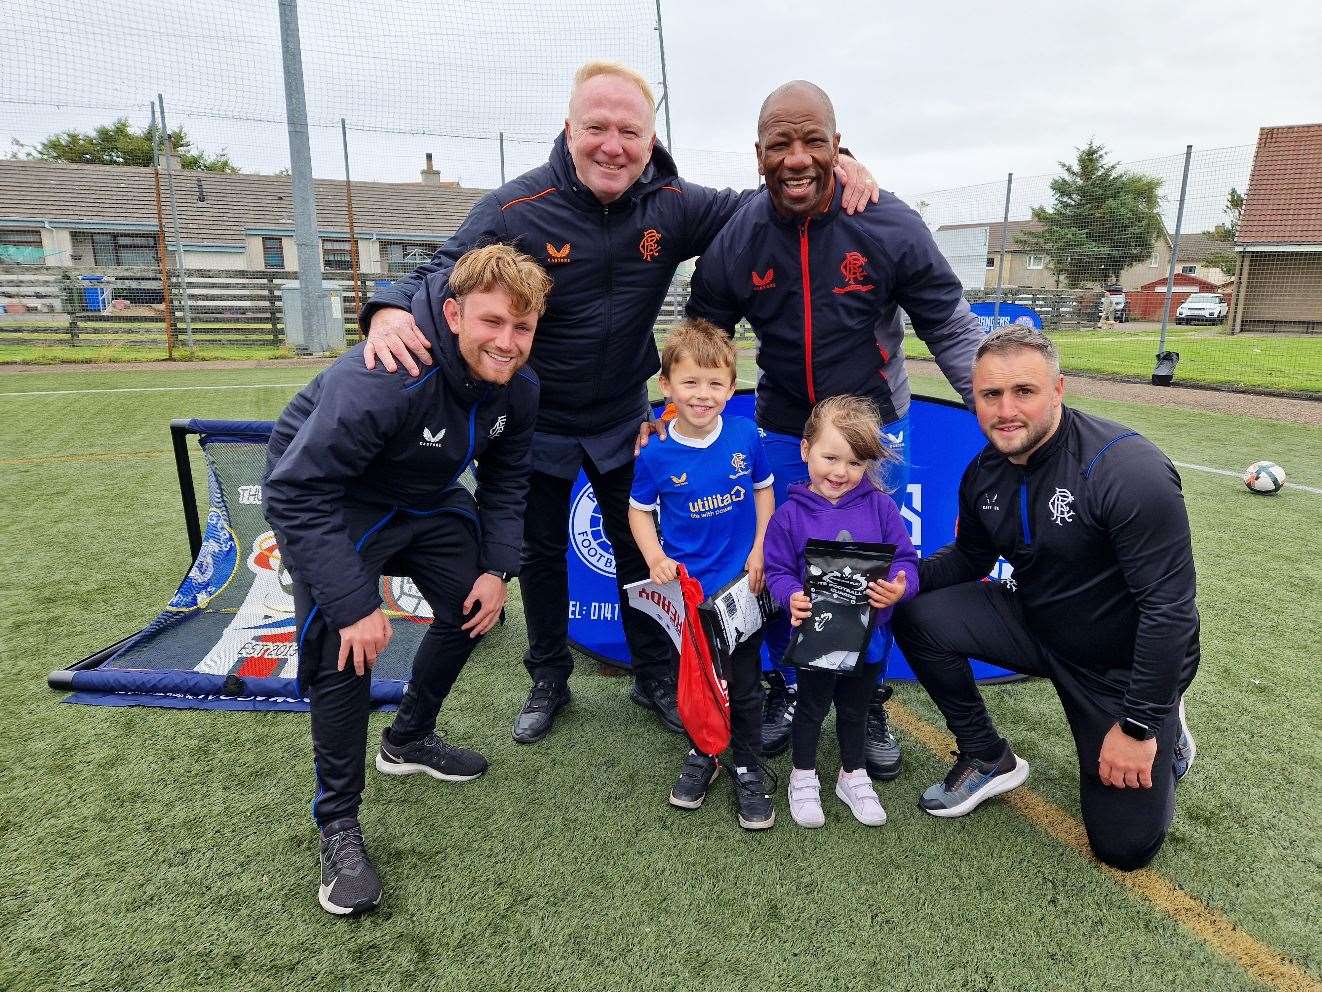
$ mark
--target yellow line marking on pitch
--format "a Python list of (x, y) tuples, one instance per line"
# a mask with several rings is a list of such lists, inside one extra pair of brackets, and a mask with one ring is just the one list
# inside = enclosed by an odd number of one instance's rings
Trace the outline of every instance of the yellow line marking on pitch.
[[(1114, 880), (1151, 903), (1220, 954), (1239, 965), (1249, 975), (1270, 988), (1287, 992), (1322, 992), (1322, 983), (1281, 953), (1259, 942), (1223, 914), (1180, 889), (1175, 883), (1149, 868), (1123, 873), (1093, 859), (1083, 825), (1058, 806), (1028, 787), (1022, 786), (1000, 797), (1013, 809), (1056, 840), (1093, 862)], [(940, 757), (956, 747), (952, 737), (923, 719), (894, 698), (887, 706), (893, 724)]]
[(29, 458), (11, 459), (0, 459), (0, 464), (9, 465), (24, 465), (67, 462), (109, 460), (140, 456), (157, 456), (170, 454), (171, 450), (148, 450), (144, 451), (135, 451), (77, 454), (41, 456)]

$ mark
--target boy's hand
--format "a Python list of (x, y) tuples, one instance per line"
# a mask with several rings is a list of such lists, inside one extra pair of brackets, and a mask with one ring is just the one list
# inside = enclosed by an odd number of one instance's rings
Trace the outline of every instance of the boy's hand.
[(652, 583), (663, 584), (676, 580), (678, 563), (669, 557), (664, 557), (650, 567), (650, 576)]
[(811, 615), (811, 600), (805, 592), (800, 591), (791, 595), (789, 602), (791, 626), (796, 627)]
[(892, 581), (878, 579), (869, 584), (867, 588), (867, 594), (870, 605), (876, 609), (882, 609), (898, 603), (902, 598), (906, 590), (907, 582), (906, 573), (901, 569)]
[(745, 562), (745, 568), (749, 577), (749, 587), (751, 592), (756, 595), (761, 593), (765, 587), (764, 556), (763, 549), (755, 545)]

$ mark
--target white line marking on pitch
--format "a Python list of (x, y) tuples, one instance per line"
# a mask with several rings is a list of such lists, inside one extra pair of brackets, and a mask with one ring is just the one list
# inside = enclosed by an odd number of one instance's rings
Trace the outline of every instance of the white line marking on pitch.
[(268, 383), (213, 385), (202, 386), (196, 385), (186, 385), (163, 387), (132, 387), (101, 389), (7, 392), (0, 393), (0, 397), (43, 396), (125, 393), (140, 393), (173, 391), (220, 390), (263, 388), (276, 388), (303, 387), (307, 382), (294, 383)]
[[(1207, 473), (1236, 478), (1243, 478), (1244, 473), (1177, 461), (1171, 461), (1175, 466)], [(1291, 482), (1286, 483), (1290, 488), (1316, 494), (1322, 494), (1322, 488), (1313, 487)]]

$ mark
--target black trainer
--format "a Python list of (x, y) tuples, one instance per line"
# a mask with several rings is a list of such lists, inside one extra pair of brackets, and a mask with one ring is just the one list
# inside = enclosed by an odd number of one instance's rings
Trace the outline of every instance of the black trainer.
[(773, 757), (783, 753), (790, 745), (792, 721), (795, 709), (797, 688), (787, 683), (783, 673), (773, 670), (766, 675), (768, 686), (764, 702), (761, 737), (761, 752), (764, 756)]
[(719, 775), (720, 766), (716, 758), (690, 750), (684, 761), (680, 774), (670, 794), (669, 800), (671, 805), (684, 809), (696, 809), (702, 806), (711, 785)]
[(770, 829), (775, 824), (775, 812), (771, 797), (765, 783), (762, 769), (756, 766), (750, 767), (739, 767), (735, 769), (735, 799), (738, 812), (738, 822), (741, 827), (750, 830)]
[(402, 776), (422, 773), (440, 780), (455, 782), (471, 781), (482, 775), (488, 768), (488, 761), (478, 751), (449, 744), (433, 732), (420, 740), (401, 745), (392, 744), (387, 729), (382, 731), (382, 741), (375, 760), (377, 770), (388, 775)]
[(382, 893), (380, 880), (366, 852), (361, 828), (355, 819), (343, 819), (330, 824), (322, 833), (320, 849), (321, 879), (318, 895), (319, 904), (327, 911), (336, 915), (351, 915), (370, 911), (379, 904)]
[(677, 709), (677, 684), (674, 676), (667, 675), (656, 679), (635, 678), (629, 697), (637, 704), (656, 712), (667, 729), (682, 735), (685, 731)]
[(876, 688), (870, 701), (866, 726), (865, 761), (868, 775), (875, 780), (887, 781), (896, 778), (900, 772), (902, 756), (898, 739), (889, 726), (885, 710), (885, 704), (894, 692), (890, 685), (883, 685)]
[(539, 680), (534, 683), (527, 699), (514, 724), (513, 739), (518, 743), (531, 744), (542, 740), (550, 731), (555, 715), (572, 700), (568, 685), (551, 680)]

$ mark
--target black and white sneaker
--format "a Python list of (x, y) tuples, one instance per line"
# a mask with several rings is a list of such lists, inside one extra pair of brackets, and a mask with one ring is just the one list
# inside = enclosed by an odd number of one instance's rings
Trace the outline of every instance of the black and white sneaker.
[(884, 706), (894, 691), (889, 685), (881, 685), (875, 690), (869, 705), (866, 727), (865, 760), (868, 775), (875, 780), (888, 781), (899, 776), (902, 756), (898, 739), (889, 726)]
[(1007, 741), (996, 761), (983, 761), (955, 751), (956, 762), (944, 780), (929, 787), (923, 794), (919, 802), (919, 807), (934, 816), (950, 818), (966, 815), (987, 799), (1014, 789), (1027, 779), (1030, 769), (1028, 763), (1014, 754)]
[(1174, 775), (1177, 785), (1187, 774), (1193, 763), (1197, 753), (1197, 745), (1188, 725), (1186, 715), (1184, 697), (1181, 695), (1178, 706), (1178, 714), (1180, 733), (1173, 750)]
[(674, 676), (669, 675), (653, 679), (635, 678), (629, 698), (635, 703), (656, 713), (668, 730), (681, 735), (685, 732), (677, 707), (677, 683)]
[(750, 830), (760, 830), (772, 828), (775, 822), (774, 806), (765, 781), (762, 769), (755, 765), (750, 767), (736, 767), (734, 776), (735, 796), (739, 824), (742, 828)]
[(690, 750), (684, 761), (680, 774), (670, 794), (669, 800), (671, 805), (679, 808), (692, 810), (701, 807), (712, 784), (719, 775), (720, 766), (716, 758)]
[(479, 778), (488, 768), (488, 761), (478, 751), (449, 744), (433, 732), (420, 740), (401, 745), (391, 743), (388, 730), (383, 730), (381, 743), (375, 762), (377, 770), (384, 774), (398, 776), (425, 774), (443, 781), (464, 782)]
[(323, 831), (320, 848), (321, 881), (318, 894), (319, 903), (327, 912), (337, 915), (354, 915), (372, 910), (379, 904), (382, 893), (380, 880), (366, 852), (361, 829), (356, 820), (346, 819), (331, 824)]
[(761, 753), (767, 757), (774, 757), (784, 752), (789, 746), (791, 739), (791, 727), (797, 699), (797, 688), (787, 683), (783, 673), (773, 670), (767, 673), (767, 691), (764, 702), (761, 737)]

